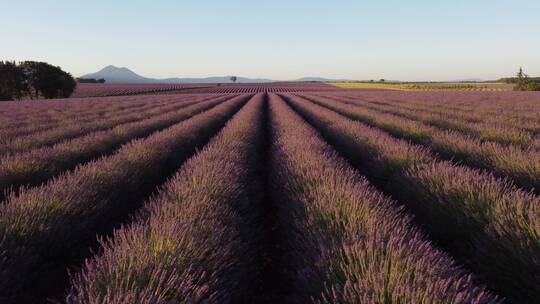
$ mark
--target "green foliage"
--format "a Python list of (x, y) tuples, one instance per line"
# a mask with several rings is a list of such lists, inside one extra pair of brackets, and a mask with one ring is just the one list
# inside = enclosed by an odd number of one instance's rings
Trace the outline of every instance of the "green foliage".
[(528, 84), (528, 90), (531, 91), (540, 91), (540, 82), (532, 82)]
[(68, 73), (63, 71), (60, 67), (53, 66), (44, 62), (26, 61), (19, 64), (27, 78), (28, 83), (32, 90), (35, 97), (39, 98), (40, 95), (46, 98), (54, 98), (69, 97), (73, 92), (76, 86), (76, 83), (72, 76)]
[(48, 98), (56, 98), (69, 97), (73, 92), (76, 86), (76, 82), (70, 74), (64, 71), (59, 67), (53, 66), (44, 62), (38, 62), (30, 61), (20, 62), (18, 65), (14, 62), (6, 62), (0, 61), (0, 100), (7, 100), (20, 99), (26, 96), (33, 98), (37, 98), (41, 97)]
[(90, 78), (76, 78), (76, 81), (79, 83), (105, 83), (106, 81), (106, 80), (102, 78), (98, 79)]
[(230, 80), (234, 83), (237, 81), (237, 77), (235, 76), (230, 76)]
[(516, 76), (516, 83), (514, 87), (514, 90), (517, 91), (526, 91), (528, 88), (528, 76), (524, 73), (522, 68), (520, 66), (520, 68)]
[(522, 68), (520, 68), (516, 76), (517, 77), (502, 78), (497, 81), (511, 84), (515, 84), (514, 91), (540, 91), (540, 77), (530, 77), (524, 73)]
[[(514, 84), (517, 82), (517, 78), (515, 77), (510, 77), (506, 78), (502, 78), (496, 81), (510, 84)], [(540, 77), (528, 77), (529, 82), (540, 83)]]
[(19, 99), (28, 92), (28, 86), (25, 80), (25, 76), (21, 68), (17, 66), (15, 62), (4, 61), (0, 61), (0, 101), (4, 100), (8, 100)]

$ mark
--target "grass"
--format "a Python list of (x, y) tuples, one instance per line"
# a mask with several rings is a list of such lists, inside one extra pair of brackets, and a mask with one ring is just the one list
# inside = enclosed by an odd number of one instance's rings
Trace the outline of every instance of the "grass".
[(390, 90), (413, 91), (512, 91), (512, 85), (501, 83), (455, 83), (451, 82), (433, 83), (424, 83), (420, 82), (416, 83), (405, 83), (383, 82), (338, 82), (329, 84), (340, 88), (355, 89), (381, 89)]

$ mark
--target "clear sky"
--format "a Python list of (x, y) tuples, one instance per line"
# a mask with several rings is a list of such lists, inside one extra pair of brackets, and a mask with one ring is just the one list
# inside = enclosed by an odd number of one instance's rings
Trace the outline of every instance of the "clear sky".
[(75, 76), (96, 71), (109, 64), (127, 67), (147, 77), (194, 77), (232, 75), (286, 80), (306, 76), (359, 79), (434, 80), (450, 80), (472, 78), (492, 79), (514, 74), (521, 65), (529, 75), (540, 75), (540, 1), (505, 0), (403, 1), (306, 1), (302, 0), (238, 1), (104, 1), (98, 0), (76, 1), (12, 1), (0, 0), (0, 60), (42, 60), (60, 66)]

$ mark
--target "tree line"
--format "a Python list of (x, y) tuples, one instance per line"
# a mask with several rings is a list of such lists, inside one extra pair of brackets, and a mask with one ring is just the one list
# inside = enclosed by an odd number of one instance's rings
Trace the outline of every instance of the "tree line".
[(76, 81), (79, 83), (105, 83), (106, 81), (106, 80), (102, 78), (98, 79), (90, 78), (76, 78)]
[(530, 77), (525, 73), (521, 67), (515, 77), (506, 78), (502, 78), (498, 81), (506, 83), (514, 84), (514, 91), (540, 91), (540, 77)]
[(44, 62), (28, 61), (19, 62), (19, 63), (8, 61), (0, 61), (0, 100), (16, 100), (26, 98), (34, 99), (43, 98), (51, 99), (52, 98), (67, 98), (72, 94), (76, 86), (76, 81), (70, 74), (64, 71), (59, 66), (54, 66)]

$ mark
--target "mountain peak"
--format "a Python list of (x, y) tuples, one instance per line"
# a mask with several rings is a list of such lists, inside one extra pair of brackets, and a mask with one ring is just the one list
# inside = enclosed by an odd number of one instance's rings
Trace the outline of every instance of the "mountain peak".
[(107, 65), (107, 66), (101, 69), (102, 70), (106, 70), (117, 69), (119, 68), (113, 65)]
[(124, 67), (118, 67), (113, 65), (109, 65), (100, 70), (100, 72), (105, 71), (117, 71), (121, 70), (124, 71), (131, 71), (128, 68)]
[(113, 65), (109, 65), (95, 73), (87, 74), (82, 76), (82, 78), (92, 78), (97, 79), (104, 78), (109, 83), (116, 83), (120, 82), (131, 83), (139, 83), (156, 82), (146, 78), (137, 74), (129, 69), (125, 67), (118, 67)]
[[(140, 75), (125, 67), (119, 67), (112, 65), (108, 65), (97, 72), (84, 75), (81, 78), (105, 79), (107, 83), (227, 83), (231, 81), (229, 76), (197, 78), (173, 78), (159, 79), (147, 78)], [(242, 83), (248, 83), (252, 82), (254, 83), (273, 82), (269, 79), (262, 79), (246, 78), (238, 76), (237, 78), (237, 82)]]

